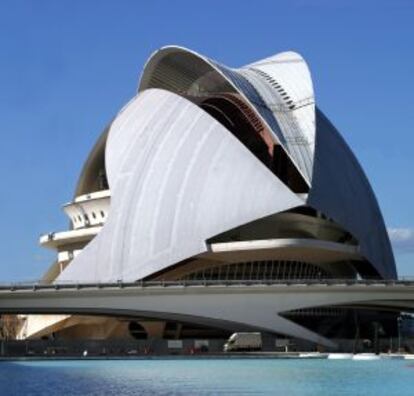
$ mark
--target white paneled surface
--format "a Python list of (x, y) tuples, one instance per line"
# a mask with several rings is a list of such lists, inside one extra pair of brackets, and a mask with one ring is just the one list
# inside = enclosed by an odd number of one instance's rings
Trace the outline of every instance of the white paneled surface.
[(106, 165), (111, 194), (111, 208), (107, 222), (100, 233), (60, 276), (59, 280), (134, 280), (139, 279), (206, 250), (205, 240), (227, 230), (265, 216), (303, 204), (301, 200), (282, 183), (225, 128), (197, 106), (175, 94), (160, 89), (151, 89), (145, 91), (132, 100), (120, 113), (110, 128), (106, 152)]

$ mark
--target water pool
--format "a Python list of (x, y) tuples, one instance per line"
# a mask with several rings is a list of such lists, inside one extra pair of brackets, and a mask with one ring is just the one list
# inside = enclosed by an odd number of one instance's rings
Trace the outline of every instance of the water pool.
[(414, 362), (399, 360), (360, 361), (344, 360), (254, 359), (175, 359), (168, 360), (48, 361), (0, 362), (0, 396), (11, 395), (193, 395), (280, 395), (284, 396), (309, 395), (327, 396), (338, 395), (388, 396), (393, 395), (414, 396)]

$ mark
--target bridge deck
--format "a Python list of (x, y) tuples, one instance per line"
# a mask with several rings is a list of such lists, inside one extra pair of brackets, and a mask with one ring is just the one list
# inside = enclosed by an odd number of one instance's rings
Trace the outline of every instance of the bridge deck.
[(48, 285), (37, 283), (0, 285), (0, 313), (84, 314), (89, 315), (128, 316), (196, 323), (230, 330), (253, 329), (277, 333), (305, 339), (325, 345), (332, 345), (331, 341), (283, 317), (284, 313), (292, 310), (331, 306), (337, 306), (379, 310), (414, 311), (414, 280), (358, 280), (340, 279), (314, 280), (242, 281), (207, 281), (161, 282), (148, 281), (129, 283), (118, 282), (106, 283), (66, 283)]

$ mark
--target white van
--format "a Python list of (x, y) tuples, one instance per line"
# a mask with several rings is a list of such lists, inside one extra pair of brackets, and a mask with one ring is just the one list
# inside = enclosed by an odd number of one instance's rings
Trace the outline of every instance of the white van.
[(257, 351), (261, 350), (262, 346), (262, 342), (261, 333), (257, 332), (245, 332), (241, 333), (233, 333), (228, 340), (224, 346), (224, 352), (239, 351)]

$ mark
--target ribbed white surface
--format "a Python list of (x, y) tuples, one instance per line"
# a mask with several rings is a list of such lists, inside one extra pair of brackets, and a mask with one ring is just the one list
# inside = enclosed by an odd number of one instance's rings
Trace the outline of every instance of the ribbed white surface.
[(114, 121), (110, 130), (106, 150), (106, 165), (112, 197), (109, 217), (101, 232), (65, 270), (58, 280), (114, 281), (120, 279), (133, 281), (144, 277), (206, 250), (205, 240), (230, 229), (265, 216), (303, 204), (301, 200), (293, 193), (226, 129), (214, 119), (195, 105), (179, 96), (163, 90), (151, 89), (142, 93), (129, 103)]
[(313, 89), (310, 73), (305, 61), (299, 54), (292, 52), (284, 52), (249, 65), (237, 71), (251, 82), (257, 90), (277, 120), (285, 139), (285, 147), (309, 184), (311, 183), (315, 143), (315, 105)]

